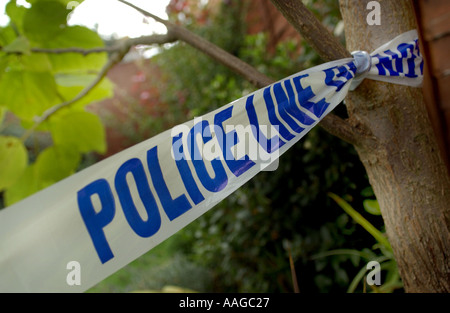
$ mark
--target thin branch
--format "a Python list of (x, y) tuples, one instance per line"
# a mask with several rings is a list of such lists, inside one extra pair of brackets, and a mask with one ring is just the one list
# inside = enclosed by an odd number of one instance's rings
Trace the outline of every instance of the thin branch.
[[(34, 53), (55, 54), (76, 53), (85, 56), (96, 53), (111, 53), (118, 52), (122, 51), (124, 46), (126, 47), (130, 47), (138, 45), (144, 45), (163, 44), (175, 41), (177, 39), (169, 33), (165, 35), (153, 34), (155, 35), (136, 37), (138, 38), (130, 38), (124, 39), (121, 43), (115, 44), (111, 46), (105, 47), (99, 47), (86, 49), (77, 47), (61, 48), (41, 48), (35, 47), (30, 49), (30, 52)], [(21, 54), (23, 52), (15, 51), (13, 52), (6, 52), (9, 54)]]
[(286, 19), (302, 36), (324, 61), (331, 61), (344, 58), (351, 57), (351, 55), (339, 41), (314, 15), (300, 0), (271, 0), (275, 7), (283, 14)]
[(57, 54), (74, 53), (81, 54), (84, 56), (86, 56), (90, 54), (98, 53), (111, 52), (115, 52), (117, 51), (119, 47), (117, 46), (112, 46), (108, 47), (102, 47), (89, 49), (85, 49), (76, 47), (64, 48), (58, 48), (54, 49), (48, 48), (32, 48), (29, 50), (33, 53)]
[[(181, 40), (189, 44), (193, 47), (208, 55), (237, 73), (249, 81), (258, 88), (262, 88), (275, 82), (276, 81), (266, 76), (247, 63), (238, 58), (210, 42), (191, 32), (185, 28), (177, 25), (161, 18), (134, 5), (123, 0), (117, 0), (135, 9), (144, 15), (152, 18), (166, 26), (169, 32)], [(352, 144), (356, 144), (367, 141), (369, 144), (373, 144), (371, 140), (367, 139), (367, 135), (355, 128), (347, 121), (331, 113), (322, 119), (318, 125), (330, 133), (347, 142)], [(344, 47), (344, 51), (337, 52), (334, 56), (339, 56), (343, 55), (348, 56)], [(323, 38), (319, 36), (318, 39)], [(331, 56), (326, 53), (325, 55)]]
[(132, 46), (139, 44), (144, 44), (148, 45), (153, 44), (162, 44), (172, 42), (175, 40), (174, 36), (170, 33), (163, 35), (154, 35), (137, 38), (128, 39), (121, 44), (116, 46), (113, 53), (109, 58), (107, 63), (103, 67), (93, 81), (87, 86), (76, 96), (72, 99), (56, 105), (48, 109), (39, 117), (35, 118), (35, 122), (31, 128), (23, 135), (21, 139), (23, 142), (44, 122), (57, 112), (62, 109), (69, 106), (83, 98), (91, 92), (95, 87), (99, 85), (110, 69), (120, 62), (128, 52)]
[(152, 18), (166, 26), (169, 32), (179, 39), (185, 42), (200, 51), (226, 66), (249, 81), (258, 88), (262, 88), (275, 82), (274, 80), (266, 76), (250, 65), (216, 45), (192, 32), (185, 28), (163, 19), (128, 2), (123, 0), (117, 0), (135, 9), (144, 15)]
[(359, 146), (369, 147), (373, 149), (377, 146), (377, 142), (375, 138), (366, 132), (360, 129), (355, 127), (347, 120), (341, 118), (334, 114), (330, 113), (322, 119), (318, 125), (320, 126), (329, 133), (351, 144)]
[[(351, 53), (342, 45), (336, 37), (331, 34), (305, 5), (299, 0), (270, 0), (274, 5), (284, 16), (287, 20), (302, 36), (324, 61), (331, 61), (345, 58), (352, 57)], [(354, 145), (369, 147), (373, 149), (377, 144), (375, 138), (363, 130), (353, 126), (349, 121), (342, 119), (335, 115), (329, 114), (318, 124), (332, 134)]]

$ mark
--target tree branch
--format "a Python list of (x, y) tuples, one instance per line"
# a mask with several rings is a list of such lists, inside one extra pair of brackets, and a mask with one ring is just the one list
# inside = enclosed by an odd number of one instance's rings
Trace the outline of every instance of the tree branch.
[(82, 51), (77, 53), (86, 53), (105, 52), (100, 49), (107, 49), (114, 52), (109, 58), (108, 61), (99, 72), (95, 79), (76, 96), (72, 99), (56, 105), (48, 109), (39, 117), (35, 118), (35, 122), (31, 128), (23, 135), (21, 139), (23, 142), (44, 122), (57, 112), (62, 109), (69, 106), (83, 98), (92, 91), (95, 87), (99, 85), (110, 69), (120, 62), (128, 52), (132, 46), (139, 44), (144, 44), (148, 45), (155, 44), (162, 44), (172, 42), (176, 39), (174, 37), (170, 32), (165, 35), (154, 35), (137, 38), (128, 39), (120, 44), (115, 46), (114, 49), (110, 48), (100, 48), (85, 50), (77, 48), (61, 49), (56, 49), (51, 52), (40, 51), (43, 53), (64, 53)]
[[(249, 81), (258, 88), (262, 88), (275, 82), (276, 81), (266, 76), (247, 63), (238, 58), (210, 42), (191, 32), (185, 28), (177, 25), (154, 15), (124, 0), (117, 0), (135, 9), (144, 15), (152, 18), (166, 26), (169, 32), (179, 39), (189, 44), (193, 47), (208, 55), (237, 73)], [(348, 122), (331, 113), (322, 119), (318, 125), (333, 135), (351, 144), (356, 144), (364, 142), (373, 143), (371, 139), (354, 127)], [(349, 53), (344, 49), (338, 49), (336, 53), (332, 54), (325, 48), (322, 56), (328, 59), (333, 56), (336, 58), (348, 57)], [(292, 1), (301, 4), (303, 8), (302, 13), (305, 9), (310, 13), (301, 3), (301, 1)], [(322, 37), (321, 33), (314, 41), (319, 41)], [(315, 25), (316, 23), (310, 20), (308, 25), (312, 23)], [(326, 33), (333, 37), (329, 32), (325, 29)], [(322, 30), (316, 25), (316, 29)], [(339, 43), (338, 47), (343, 47)], [(305, 29), (311, 28), (306, 26)], [(330, 51), (334, 51), (332, 48)]]
[(113, 46), (109, 47), (102, 47), (89, 49), (85, 49), (76, 47), (66, 48), (58, 48), (54, 49), (48, 48), (32, 48), (29, 50), (33, 53), (57, 54), (72, 53), (82, 54), (84, 56), (95, 53), (114, 52), (118, 51), (118, 46)]
[(284, 16), (287, 20), (302, 36), (324, 61), (331, 61), (349, 57), (352, 57), (350, 53), (346, 49), (337, 39), (336, 37), (331, 34), (305, 5), (299, 0), (270, 0), (274, 5)]
[[(163, 35), (156, 34), (147, 36), (143, 36), (136, 38), (129, 38), (125, 39), (121, 42), (108, 47), (101, 47), (86, 49), (77, 47), (61, 48), (54, 48), (56, 49), (49, 48), (31, 48), (29, 52), (36, 53), (55, 54), (74, 53), (81, 54), (85, 56), (96, 53), (109, 53), (120, 52), (126, 47), (130, 48), (137, 45), (148, 45), (159, 44), (159, 45), (172, 42), (177, 38), (170, 33), (167, 34)], [(16, 51), (12, 52), (5, 52), (11, 54), (22, 54), (22, 52)]]
[[(331, 34), (305, 5), (299, 0), (270, 0), (274, 5), (284, 16), (287, 20), (302, 36), (308, 43), (319, 55), (325, 61), (331, 61), (345, 58), (352, 57), (351, 53), (340, 43), (336, 37)], [(347, 120), (342, 119), (335, 115), (329, 114), (318, 124), (330, 133), (354, 145), (374, 148), (378, 144), (373, 136), (365, 131), (354, 126)]]
[(166, 26), (169, 32), (173, 34), (178, 39), (185, 42), (200, 51), (226, 66), (249, 81), (258, 88), (262, 88), (275, 82), (274, 80), (266, 76), (250, 65), (219, 47), (192, 32), (185, 28), (163, 19), (132, 4), (123, 0), (117, 0), (135, 9), (144, 15), (152, 18)]

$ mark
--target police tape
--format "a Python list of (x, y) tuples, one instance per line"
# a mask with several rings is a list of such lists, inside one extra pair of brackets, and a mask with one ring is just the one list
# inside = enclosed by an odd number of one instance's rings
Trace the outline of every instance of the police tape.
[[(82, 292), (96, 284), (154, 247), (202, 215), (261, 171), (273, 167), (279, 157), (300, 139), (343, 100), (350, 89), (354, 89), (365, 78), (412, 86), (420, 86), (422, 82), (423, 64), (418, 45), (417, 32), (413, 30), (397, 37), (372, 53), (354, 52), (354, 57), (326, 63), (298, 73), (248, 95), (203, 116), (175, 127), (119, 153), (69, 177), (15, 204), (0, 211), (0, 292)], [(69, 282), (68, 271), (74, 263), (79, 266), (78, 279)]]

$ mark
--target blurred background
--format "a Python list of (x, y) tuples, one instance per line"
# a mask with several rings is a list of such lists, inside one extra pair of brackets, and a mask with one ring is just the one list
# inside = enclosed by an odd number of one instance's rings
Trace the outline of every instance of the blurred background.
[[(203, 216), (152, 250), (92, 288), (87, 292), (175, 291), (224, 292), (402, 292), (402, 286), (393, 257), (367, 230), (370, 223), (383, 234), (384, 226), (377, 204), (363, 168), (353, 147), (316, 127), (296, 145), (281, 157), (277, 171), (261, 173)], [(135, 47), (107, 75), (110, 91), (100, 94), (87, 104), (87, 111), (99, 117), (104, 129), (105, 148), (84, 153), (77, 171), (185, 121), (213, 110), (255, 90), (251, 84), (186, 44), (179, 42), (158, 47)], [(132, 1), (137, 5), (163, 18), (168, 18), (207, 39), (254, 66), (269, 77), (280, 79), (322, 62), (315, 52), (309, 47), (268, 0), (202, 0), (168, 0), (164, 1)], [(165, 32), (165, 28), (118, 2), (85, 0), (70, 13), (67, 25), (82, 25), (95, 31), (107, 47), (125, 38)], [(304, 2), (329, 29), (345, 44), (345, 40), (338, 2), (334, 0), (309, 0)], [(372, 287), (365, 285), (366, 263), (377, 259), (382, 265), (382, 287)], [(19, 134), (24, 131), (13, 112), (4, 113), (1, 134)], [(44, 132), (35, 135), (27, 147), (31, 154), (50, 144)], [(8, 16), (0, 14), (0, 24), (4, 27), (2, 35), (10, 21)], [(17, 1), (17, 7), (29, 8), (34, 1)], [(346, 118), (345, 105), (340, 105), (334, 113)], [(357, 211), (365, 218), (362, 224), (352, 219)], [(0, 13), (10, 1), (1, 0)]]

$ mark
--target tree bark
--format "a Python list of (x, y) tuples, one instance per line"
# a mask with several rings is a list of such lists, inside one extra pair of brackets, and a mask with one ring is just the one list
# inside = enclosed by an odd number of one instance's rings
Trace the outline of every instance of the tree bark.
[[(402, 86), (380, 82), (366, 80), (353, 92), (349, 93), (346, 103), (350, 117), (354, 122), (370, 132), (376, 139), (378, 144), (376, 148), (356, 144), (356, 149), (367, 171), (370, 181), (380, 205), (388, 236), (407, 292), (450, 292), (450, 179), (440, 153), (425, 106), (421, 89)], [(346, 44), (349, 51), (360, 50), (371, 51), (403, 32), (416, 28), (413, 9), (409, 0), (379, 0), (381, 7), (381, 25), (369, 26), (365, 19), (370, 11), (366, 9), (368, 0), (340, 0), (341, 10), (345, 25)]]

